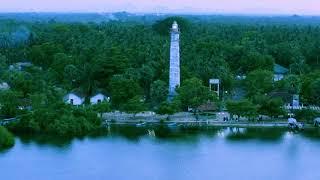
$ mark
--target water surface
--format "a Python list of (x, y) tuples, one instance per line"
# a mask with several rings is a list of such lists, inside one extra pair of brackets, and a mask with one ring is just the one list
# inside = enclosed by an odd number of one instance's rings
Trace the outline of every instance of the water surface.
[(107, 135), (88, 137), (73, 139), (52, 138), (40, 136), (22, 136), (16, 138), (16, 144), (12, 149), (5, 151), (0, 151), (0, 165), (1, 179), (8, 180), (58, 180), (68, 180), (72, 179), (83, 180), (98, 180), (103, 179), (120, 180), (177, 180), (238, 179), (282, 180), (286, 179), (295, 180), (320, 180), (319, 166), (320, 162), (320, 135), (319, 131), (309, 131), (302, 133), (292, 133), (285, 130), (243, 129), (228, 128), (220, 129), (191, 129), (186, 130), (162, 128), (115, 127), (110, 129)]

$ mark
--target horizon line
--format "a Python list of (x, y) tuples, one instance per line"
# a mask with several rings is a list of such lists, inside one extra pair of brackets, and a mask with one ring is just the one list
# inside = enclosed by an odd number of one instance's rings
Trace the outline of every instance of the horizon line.
[(20, 14), (29, 13), (42, 14), (46, 13), (59, 14), (105, 14), (121, 13), (138, 14), (154, 14), (171, 15), (169, 14), (176, 15), (224, 15), (229, 16), (227, 15), (248, 16), (306, 16), (320, 16), (320, 12), (319, 14), (313, 14), (293, 13), (253, 13), (233, 12), (164, 12), (144, 11), (146, 12), (139, 11), (133, 12), (135, 11), (127, 11), (123, 10), (125, 11), (0, 11), (0, 14), (11, 13)]

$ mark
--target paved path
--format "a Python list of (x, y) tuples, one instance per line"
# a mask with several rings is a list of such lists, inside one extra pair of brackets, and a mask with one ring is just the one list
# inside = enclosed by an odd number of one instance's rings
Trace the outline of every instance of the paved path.
[(14, 122), (18, 120), (17, 118), (10, 118), (8, 119), (4, 119), (0, 120), (0, 126), (4, 126), (10, 123)]
[[(289, 124), (285, 121), (264, 122), (247, 122), (249, 121), (244, 122), (238, 121), (230, 121), (226, 122), (222, 121), (202, 121), (204, 120), (198, 121), (185, 121), (177, 120), (179, 121), (171, 120), (169, 121), (165, 121), (164, 124), (176, 124), (176, 126), (191, 126), (189, 127), (197, 126), (201, 126), (222, 127), (239, 127), (248, 128), (252, 127), (259, 128), (287, 128)], [(106, 125), (114, 124), (119, 125), (134, 125), (141, 124), (141, 122), (145, 122), (145, 125), (153, 126), (154, 125), (158, 125), (161, 123), (158, 121), (120, 121), (114, 122), (106, 121)], [(311, 124), (305, 124), (304, 128), (310, 129), (311, 128), (316, 128)]]

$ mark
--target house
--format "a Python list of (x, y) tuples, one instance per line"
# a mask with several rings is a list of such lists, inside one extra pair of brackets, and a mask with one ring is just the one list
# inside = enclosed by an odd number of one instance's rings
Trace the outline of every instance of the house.
[(284, 108), (287, 109), (299, 109), (303, 108), (303, 104), (301, 104), (299, 99), (299, 95), (288, 93), (290, 92), (282, 91), (274, 91), (270, 93), (269, 92), (269, 97), (274, 98), (278, 98), (282, 100), (284, 104)]
[(93, 104), (97, 104), (101, 102), (105, 101), (109, 102), (110, 101), (110, 97), (105, 93), (101, 92), (98, 92), (94, 93), (94, 95), (90, 97), (90, 103)]
[(200, 112), (204, 112), (217, 111), (218, 109), (217, 105), (216, 104), (216, 103), (208, 101), (208, 102), (203, 104), (198, 107), (198, 109)]
[(8, 83), (4, 82), (0, 82), (0, 90), (6, 90), (10, 89), (10, 85), (9, 87)]
[(288, 69), (278, 64), (275, 64), (274, 67), (274, 80), (275, 82), (278, 81), (282, 80), (284, 77), (289, 71)]
[(85, 96), (78, 91), (74, 91), (76, 90), (72, 91), (64, 96), (64, 102), (68, 103), (66, 104), (77, 105), (81, 105), (83, 104), (85, 100)]
[(292, 94), (286, 91), (273, 91), (271, 92), (267, 95), (271, 98), (278, 98), (282, 100), (285, 105), (289, 105), (292, 104), (292, 100), (293, 96)]
[(33, 66), (33, 64), (31, 62), (27, 61), (22, 61), (24, 62), (19, 62), (9, 66), (9, 70), (23, 71), (28, 68)]
[(205, 103), (197, 107), (199, 108), (195, 109), (190, 107), (188, 107), (188, 112), (194, 112), (196, 110), (200, 112), (212, 112), (218, 110), (218, 108), (216, 104), (216, 103), (209, 101)]
[(155, 115), (156, 115), (156, 113), (152, 111), (142, 111), (144, 112), (140, 112), (135, 115), (135, 117), (151, 117)]

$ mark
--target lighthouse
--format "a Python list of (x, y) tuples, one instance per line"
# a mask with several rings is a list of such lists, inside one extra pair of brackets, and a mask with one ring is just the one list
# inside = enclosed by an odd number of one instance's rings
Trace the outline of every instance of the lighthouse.
[(169, 100), (172, 100), (175, 95), (177, 94), (176, 92), (176, 88), (180, 86), (180, 49), (179, 45), (180, 33), (178, 25), (176, 21), (175, 20), (170, 31), (171, 33), (170, 53), (170, 59), (169, 78)]

